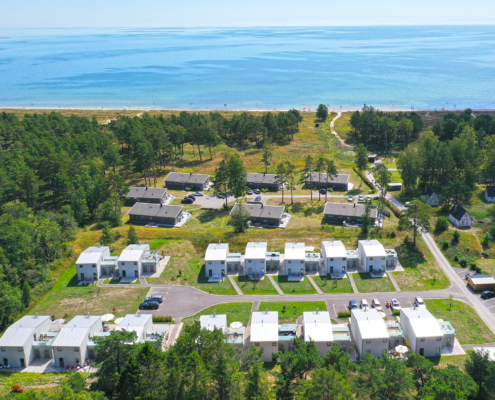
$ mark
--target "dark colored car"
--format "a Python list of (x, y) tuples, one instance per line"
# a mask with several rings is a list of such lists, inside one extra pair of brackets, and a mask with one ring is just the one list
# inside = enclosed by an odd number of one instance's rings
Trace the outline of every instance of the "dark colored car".
[(327, 189), (322, 188), (322, 189), (319, 190), (321, 194), (326, 194), (327, 193)]
[(193, 204), (194, 200), (193, 200), (190, 198), (185, 198), (181, 200), (181, 203), (184, 204)]
[(144, 302), (139, 305), (139, 309), (150, 309), (155, 310), (159, 308), (159, 303), (155, 301), (150, 301), (148, 302)]
[(358, 306), (356, 301), (354, 300), (350, 300), (349, 303), (349, 310), (356, 309), (358, 309)]
[(161, 295), (152, 295), (151, 298), (154, 299), (160, 303), (164, 302), (163, 301), (163, 296)]
[(254, 200), (254, 201), (258, 201), (256, 202), (261, 201), (261, 196), (257, 196)]
[(489, 299), (495, 297), (495, 291), (483, 291), (481, 295), (481, 298), (484, 299)]
[(156, 298), (152, 296), (150, 297), (146, 297), (143, 302), (155, 302), (162, 303), (163, 301), (163, 299), (161, 298)]
[(187, 198), (188, 198), (192, 200), (193, 201), (197, 200), (196, 199), (196, 197), (194, 195), (190, 194), (184, 197)]
[(261, 193), (260, 189), (254, 189), (253, 193), (254, 192), (256, 194), (260, 194)]

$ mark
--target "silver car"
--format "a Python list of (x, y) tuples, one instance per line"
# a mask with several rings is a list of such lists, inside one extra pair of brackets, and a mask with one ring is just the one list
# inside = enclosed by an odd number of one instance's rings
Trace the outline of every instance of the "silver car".
[(372, 307), (374, 308), (378, 311), (382, 311), (382, 307), (381, 304), (378, 299), (373, 299), (372, 303)]
[(401, 308), (399, 301), (396, 299), (392, 299), (391, 302), (391, 307), (392, 311), (400, 310)]

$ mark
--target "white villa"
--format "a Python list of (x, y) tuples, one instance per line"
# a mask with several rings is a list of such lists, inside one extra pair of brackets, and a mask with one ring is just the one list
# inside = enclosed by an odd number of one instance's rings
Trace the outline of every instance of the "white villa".
[(347, 252), (344, 245), (341, 241), (334, 241), (333, 239), (330, 241), (322, 241), (322, 256), (326, 273), (334, 276), (341, 277), (346, 274), (347, 260)]
[(200, 316), (200, 323), (201, 329), (206, 329), (211, 331), (215, 329), (221, 329), (224, 333), (227, 328), (227, 314), (214, 314), (212, 315), (204, 315)]
[(118, 259), (119, 274), (121, 278), (139, 278), (143, 272), (143, 258), (145, 255), (150, 253), (150, 248), (149, 244), (131, 244), (124, 249)]
[[(80, 255), (76, 262), (77, 270), (77, 276), (79, 281), (89, 280), (90, 281), (97, 280), (100, 276), (106, 274), (104, 273), (102, 274), (101, 266), (103, 261), (110, 258), (110, 247), (106, 246), (92, 246), (83, 251)], [(114, 266), (116, 261), (113, 261)]]
[(455, 331), (450, 322), (437, 320), (426, 308), (402, 308), (400, 312), (400, 321), (404, 334), (405, 339), (409, 342), (409, 346), (412, 351), (426, 357), (440, 356), (443, 347), (453, 347), (455, 338)]
[(135, 343), (141, 343), (146, 341), (148, 333), (152, 331), (153, 327), (152, 314), (143, 314), (139, 312), (136, 314), (128, 314), (121, 320), (116, 329), (116, 330), (135, 331), (137, 338)]
[(78, 365), (83, 366), (87, 359), (91, 358), (88, 345), (92, 343), (92, 339), (93, 335), (102, 331), (103, 326), (101, 316), (91, 316), (89, 315), (77, 316), (64, 326), (52, 344), (53, 355), (55, 359), (55, 365), (58, 367), (65, 367), (67, 366), (76, 368)]
[(246, 247), (245, 258), (245, 273), (249, 276), (258, 279), (264, 276), (266, 272), (266, 262), (267, 246), (267, 242), (249, 242)]
[(378, 358), (382, 357), (384, 351), (388, 351), (390, 337), (384, 320), (380, 314), (374, 309), (369, 309), (367, 307), (363, 309), (353, 309), (351, 312), (351, 330), (356, 346), (361, 357), (362, 358), (365, 353), (369, 353)]
[(229, 252), (229, 245), (225, 243), (219, 243), (217, 244), (209, 244), (205, 256), (205, 273), (206, 277), (211, 278), (215, 278), (217, 279), (226, 276), (226, 268), (227, 260)]
[(262, 360), (265, 362), (269, 362), (273, 361), (273, 354), (278, 351), (278, 312), (262, 311), (264, 312), (253, 312), (251, 318), (251, 336), (250, 338), (251, 344), (259, 348), (263, 348)]
[(289, 276), (296, 275), (303, 275), (304, 277), (306, 255), (305, 250), (305, 243), (298, 243), (297, 241), (294, 243), (286, 243), (285, 248), (285, 274)]
[[(52, 358), (52, 352), (48, 342), (44, 340), (44, 333), (49, 333), (51, 326), (51, 321), (49, 316), (29, 315), (23, 317), (8, 328), (0, 339), (0, 364), (6, 367), (10, 365), (10, 367), (18, 368), (27, 367), (36, 358)], [(48, 336), (53, 340), (53, 334)]]
[(320, 355), (324, 356), (331, 348), (334, 342), (331, 320), (328, 311), (312, 311), (303, 313), (303, 323), (304, 341), (305, 343), (313, 341), (318, 349)]
[(386, 263), (387, 255), (385, 250), (382, 244), (377, 240), (358, 240), (358, 248), (359, 260), (360, 264), (364, 270), (364, 272), (375, 272), (386, 271)]

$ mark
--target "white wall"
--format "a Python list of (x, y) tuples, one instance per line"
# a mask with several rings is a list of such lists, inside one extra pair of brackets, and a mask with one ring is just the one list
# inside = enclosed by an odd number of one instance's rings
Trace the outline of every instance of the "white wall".
[[(323, 247), (323, 255), (327, 274), (330, 274), (330, 267), (333, 266), (333, 273), (341, 273), (346, 271), (347, 263), (347, 257), (343, 258), (344, 257), (338, 257), (336, 258), (327, 256), (325, 251), (325, 247)], [(333, 259), (333, 261), (330, 260)]]
[[(101, 275), (101, 263), (104, 258), (110, 256), (110, 252), (108, 248), (103, 250), (100, 254), (100, 258), (98, 260), (95, 264), (78, 264), (77, 269), (78, 279), (82, 281), (81, 273), (83, 273), (85, 279), (92, 277), (95, 272), (98, 279)], [(92, 266), (95, 265), (95, 267)]]
[(489, 202), (493, 202), (495, 201), (495, 197), (489, 197), (486, 191), (485, 192), (485, 199)]
[[(262, 361), (267, 362), (272, 362), (273, 360), (273, 354), (277, 352), (278, 350), (278, 341), (275, 342), (256, 342), (259, 343), (258, 349), (259, 348), (263, 348)], [(251, 344), (254, 346), (257, 344), (252, 342)], [(275, 346), (273, 346), (273, 343), (275, 343)]]
[(367, 339), (362, 339), (362, 352), (360, 352), (361, 358), (368, 352), (378, 358), (381, 358), (383, 355), (383, 351), (387, 351), (389, 347), (389, 338), (378, 338), (376, 339), (369, 339), (370, 343), (367, 343)]
[(291, 269), (291, 273), (297, 273), (303, 271), (304, 274), (305, 268), (305, 261), (303, 260), (285, 260), (285, 274), (289, 276), (289, 269)]
[[(265, 274), (266, 272), (266, 268), (265, 259), (246, 259), (245, 262), (245, 273), (248, 274)], [(249, 272), (250, 270), (251, 268), (251, 272)]]
[(141, 274), (141, 262), (140, 260), (135, 262), (129, 261), (122, 262), (120, 261), (118, 262), (119, 270), (119, 275), (120, 277), (124, 277), (123, 271), (126, 271), (126, 277), (129, 278), (134, 278), (135, 276), (135, 272), (137, 269), (138, 273), (138, 278)]
[(224, 275), (226, 275), (226, 262), (224, 261), (217, 260), (213, 261), (206, 261), (205, 264), (205, 276), (207, 277), (211, 276), (209, 274), (209, 270), (212, 270), (212, 275), (215, 276), (221, 276), (221, 271), (224, 270)]
[[(420, 354), (420, 349), (424, 348), (424, 357), (431, 357), (439, 355), (435, 350), (439, 347), (441, 355), (442, 341), (442, 337), (440, 336), (438, 337), (434, 337), (424, 338), (424, 342), (421, 342), (421, 338), (417, 338), (415, 341), (415, 348), (414, 352)], [(411, 349), (412, 351), (412, 344)]]

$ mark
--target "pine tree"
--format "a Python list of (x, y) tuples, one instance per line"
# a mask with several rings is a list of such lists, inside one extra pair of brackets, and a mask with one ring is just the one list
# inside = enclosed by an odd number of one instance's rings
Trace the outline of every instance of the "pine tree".
[(139, 240), (135, 227), (132, 225), (130, 225), (128, 231), (128, 235), (127, 233), (128, 238), (127, 243), (128, 245), (132, 244), (136, 244), (140, 241)]
[(249, 356), (252, 357), (251, 362), (248, 368), (247, 379), (247, 384), (245, 390), (245, 398), (248, 400), (264, 400), (270, 398), (270, 390), (266, 374), (263, 367), (263, 363), (261, 359), (262, 349), (258, 350), (256, 347), (252, 347), (249, 352)]
[(115, 241), (114, 233), (113, 232), (110, 228), (108, 222), (105, 222), (101, 225), (103, 225), (102, 231), (102, 235), (100, 240), (101, 244), (105, 245), (109, 245)]
[(25, 307), (28, 307), (31, 300), (31, 288), (28, 282), (24, 282), (22, 289), (22, 302)]

